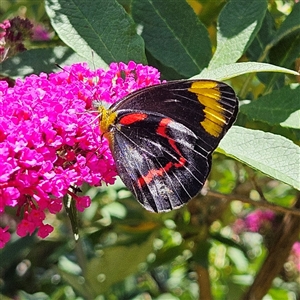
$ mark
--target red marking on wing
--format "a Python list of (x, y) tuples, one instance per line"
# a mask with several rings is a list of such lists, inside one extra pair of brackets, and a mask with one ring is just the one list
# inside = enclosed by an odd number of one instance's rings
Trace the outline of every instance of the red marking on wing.
[(165, 118), (160, 121), (160, 122), (156, 132), (160, 135), (168, 139), (168, 141), (171, 146), (176, 152), (178, 154), (181, 156), (181, 153), (177, 147), (175, 141), (168, 136), (166, 132), (167, 127), (172, 121), (171, 119)]
[(169, 171), (172, 167), (179, 168), (185, 165), (186, 161), (187, 160), (183, 157), (180, 157), (179, 162), (175, 163), (171, 162), (167, 163), (164, 167), (157, 169), (153, 169), (149, 171), (146, 175), (139, 178), (137, 182), (140, 187), (151, 182), (155, 176), (162, 176)]
[(148, 172), (145, 176), (141, 176), (138, 180), (137, 182), (140, 187), (151, 182), (155, 176), (162, 176), (166, 173), (172, 168), (178, 168), (182, 167), (186, 164), (186, 160), (182, 155), (180, 151), (176, 145), (176, 143), (173, 139), (168, 136), (166, 131), (167, 127), (172, 121), (172, 120), (165, 118), (160, 121), (160, 122), (156, 132), (167, 139), (170, 145), (180, 157), (178, 162), (174, 163), (175, 162), (170, 162), (165, 165), (165, 166), (158, 169), (153, 169)]
[(129, 125), (139, 121), (141, 121), (147, 118), (147, 114), (141, 113), (133, 113), (125, 116), (120, 119), (119, 123), (123, 125)]

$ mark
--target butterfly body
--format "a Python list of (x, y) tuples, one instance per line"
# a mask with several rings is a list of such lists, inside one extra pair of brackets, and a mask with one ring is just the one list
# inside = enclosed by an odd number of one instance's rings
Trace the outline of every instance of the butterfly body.
[(227, 84), (210, 80), (180, 80), (144, 88), (130, 94), (120, 101), (114, 104), (108, 109), (100, 108), (101, 117), (100, 126), (101, 131), (108, 140), (114, 157), (118, 173), (124, 183), (144, 207), (148, 210), (156, 212), (168, 211), (181, 206), (196, 195), (202, 188), (211, 168), (211, 155), (221, 139), (234, 121), (237, 113), (238, 102), (234, 92)]

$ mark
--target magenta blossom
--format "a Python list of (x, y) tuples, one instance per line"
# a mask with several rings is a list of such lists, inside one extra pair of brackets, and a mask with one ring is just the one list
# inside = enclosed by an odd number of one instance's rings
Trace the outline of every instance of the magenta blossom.
[(258, 209), (251, 213), (246, 216), (245, 221), (246, 228), (250, 231), (253, 232), (266, 231), (264, 230), (272, 227), (272, 225), (273, 221), (275, 217), (275, 213), (273, 211), (269, 210), (262, 210)]
[(245, 218), (238, 218), (232, 226), (233, 231), (237, 234), (239, 234), (245, 231), (256, 232), (264, 232), (269, 229), (272, 228), (274, 219), (275, 219), (275, 214), (273, 211), (269, 210), (264, 210), (258, 209), (254, 211), (245, 216)]
[(7, 35), (7, 32), (10, 27), (11, 26), (9, 21), (8, 20), (4, 20), (3, 23), (0, 23), (0, 62), (3, 61), (6, 56), (8, 49), (5, 48), (6, 42), (5, 36)]
[(297, 271), (298, 272), (300, 273), (300, 242), (295, 242), (293, 245), (292, 250), (290, 256), (290, 258), (289, 258), (294, 264)]
[(50, 33), (48, 29), (42, 24), (34, 24), (33, 29), (32, 28), (33, 32), (32, 40), (37, 41), (47, 41), (51, 39), (54, 35), (54, 33)]
[[(27, 76), (24, 80), (17, 79), (14, 87), (10, 89), (5, 81), (0, 81), (0, 216), (5, 213), (6, 208), (11, 207), (16, 208), (16, 214), (20, 219), (16, 231), (18, 235), (22, 237), (28, 234), (32, 234), (37, 230), (38, 236), (44, 238), (53, 230), (52, 226), (44, 223), (47, 212), (54, 214), (58, 213), (62, 207), (62, 198), (68, 194), (74, 199), (77, 210), (82, 211), (90, 205), (90, 199), (86, 196), (79, 196), (73, 191), (78, 191), (77, 186), (87, 183), (93, 186), (99, 186), (103, 182), (110, 184), (114, 183), (116, 174), (115, 165), (106, 140), (102, 139), (97, 120), (97, 113), (92, 105), (94, 100), (114, 103), (132, 91), (147, 86), (160, 83), (158, 70), (129, 61), (128, 65), (121, 63), (112, 63), (107, 71), (100, 69), (92, 71), (84, 64), (75, 64), (58, 73)], [(0, 248), (9, 241), (8, 224), (1, 224), (5, 228), (0, 230)]]
[[(245, 218), (239, 218), (232, 224), (232, 229), (235, 234), (241, 234), (244, 232), (250, 232), (267, 233), (272, 231), (275, 225), (275, 216), (276, 216), (274, 212), (270, 210), (264, 210), (258, 209), (245, 216)], [(295, 242), (293, 246), (289, 257), (289, 261), (291, 261), (295, 267), (296, 271), (300, 273), (300, 242)]]

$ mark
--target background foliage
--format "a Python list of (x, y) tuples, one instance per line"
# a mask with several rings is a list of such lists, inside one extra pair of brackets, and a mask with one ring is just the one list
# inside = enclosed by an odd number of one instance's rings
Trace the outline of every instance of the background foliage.
[[(291, 250), (299, 238), (300, 178), (299, 151), (300, 107), (299, 78), (294, 71), (300, 68), (300, 3), (296, 1), (257, 1), (235, 0), (228, 1), (192, 0), (99, 0), (95, 1), (79, 0), (13, 1), (1, 0), (1, 21), (17, 16), (30, 18), (36, 28), (41, 25), (48, 38), (26, 41), (27, 50), (1, 62), (1, 76), (13, 79), (34, 73), (58, 71), (55, 62), (62, 66), (86, 60), (92, 66), (106, 68), (109, 63), (132, 60), (157, 67), (165, 80), (194, 77), (226, 80), (235, 89), (241, 101), (240, 113), (236, 123), (223, 140), (214, 156), (212, 172), (203, 193), (182, 209), (159, 215), (148, 213), (131, 196), (120, 182), (111, 187), (92, 188), (85, 186), (82, 191), (93, 198), (92, 206), (80, 215), (80, 241), (75, 243), (68, 217), (64, 212), (49, 220), (56, 230), (44, 241), (31, 236), (21, 239), (16, 238), (0, 252), (2, 297), (24, 299), (198, 299), (251, 299), (260, 299), (267, 293), (266, 299), (299, 299), (300, 283), (299, 267), (300, 253)], [(277, 214), (268, 219), (262, 210), (249, 214), (259, 206), (274, 210)]]

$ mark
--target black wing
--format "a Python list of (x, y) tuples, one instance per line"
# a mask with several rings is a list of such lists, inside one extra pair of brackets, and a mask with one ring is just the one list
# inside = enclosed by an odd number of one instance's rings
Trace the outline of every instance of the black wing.
[(201, 136), (211, 145), (211, 149), (215, 149), (221, 139), (234, 122), (238, 111), (238, 100), (233, 89), (225, 83), (211, 80), (178, 80), (152, 86), (138, 90), (130, 94), (122, 100), (113, 105), (109, 110), (118, 111), (119, 116), (129, 112), (133, 109), (137, 111), (156, 112), (170, 118), (192, 130), (197, 136)]
[(211, 155), (223, 136), (233, 123), (236, 117), (238, 109), (238, 101), (232, 88), (223, 83), (209, 80), (198, 80), (194, 81), (184, 80), (153, 86), (136, 91), (111, 107), (108, 111), (116, 113), (116, 117), (110, 127), (111, 145), (119, 174), (122, 180), (146, 209), (157, 212), (170, 210), (181, 206), (198, 193), (201, 189), (209, 173), (211, 165)]
[[(118, 173), (124, 183), (131, 191), (142, 205), (148, 210), (158, 212), (170, 210), (181, 206), (197, 194), (201, 189), (210, 170), (211, 152), (199, 146), (200, 139), (190, 130), (185, 126), (170, 119), (164, 118), (154, 115), (149, 112), (147, 119), (135, 123), (130, 126), (124, 126), (115, 130), (113, 143), (115, 160)], [(161, 122), (168, 119), (168, 124), (163, 125), (164, 135), (158, 134)]]

